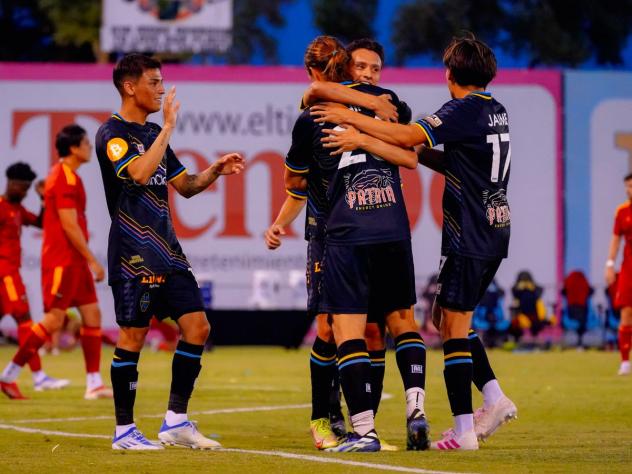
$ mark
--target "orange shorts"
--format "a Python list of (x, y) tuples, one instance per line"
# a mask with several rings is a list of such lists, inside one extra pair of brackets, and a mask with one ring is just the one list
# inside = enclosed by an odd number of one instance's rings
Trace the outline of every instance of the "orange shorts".
[(93, 276), (87, 264), (67, 267), (60, 266), (42, 269), (42, 285), (44, 309), (45, 312), (55, 309), (65, 310), (70, 307), (77, 307), (97, 302), (96, 290), (94, 284)]
[(28, 301), (24, 285), (20, 273), (16, 271), (10, 274), (0, 276), (0, 317), (6, 314), (10, 314), (17, 318), (25, 316), (29, 314), (29, 308)]

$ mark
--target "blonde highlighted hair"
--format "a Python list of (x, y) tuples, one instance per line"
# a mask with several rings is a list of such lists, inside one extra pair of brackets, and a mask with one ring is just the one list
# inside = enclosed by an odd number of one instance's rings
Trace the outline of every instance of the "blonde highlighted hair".
[(317, 36), (308, 46), (305, 53), (304, 62), (307, 69), (314, 68), (323, 74), (327, 80), (334, 82), (341, 82), (350, 78), (348, 68), (350, 57), (342, 43), (332, 36)]

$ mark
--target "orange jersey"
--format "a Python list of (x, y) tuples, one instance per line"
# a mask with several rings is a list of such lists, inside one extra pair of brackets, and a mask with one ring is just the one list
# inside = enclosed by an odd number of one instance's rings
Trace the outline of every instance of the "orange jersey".
[(85, 189), (79, 176), (68, 166), (60, 162), (53, 167), (46, 180), (44, 195), (45, 199), (45, 209), (43, 223), (43, 241), (41, 261), (43, 268), (61, 267), (85, 264), (85, 259), (71, 243), (62, 227), (59, 215), (59, 209), (76, 209), (78, 223), (87, 242), (88, 239), (87, 222), (85, 214), (86, 204)]
[(632, 271), (632, 203), (629, 201), (620, 205), (617, 209), (615, 216), (615, 220), (613, 232), (616, 235), (623, 237), (625, 244), (623, 254), (623, 261), (622, 272), (624, 267), (630, 267), (628, 271)]
[(21, 265), (21, 248), (20, 239), (22, 226), (29, 225), (37, 225), (38, 217), (34, 214), (26, 210), (21, 204), (9, 202), (6, 198), (0, 197), (0, 275), (4, 275), (11, 274), (18, 271)]

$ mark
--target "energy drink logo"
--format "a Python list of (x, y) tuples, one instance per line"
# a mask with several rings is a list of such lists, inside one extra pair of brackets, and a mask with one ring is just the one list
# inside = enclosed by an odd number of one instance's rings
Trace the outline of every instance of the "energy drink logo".
[[(214, 3), (214, 0), (136, 0), (137, 5), (142, 11), (150, 14), (160, 20), (182, 20), (201, 11), (205, 3)], [(135, 1), (133, 0), (125, 0), (128, 1)]]

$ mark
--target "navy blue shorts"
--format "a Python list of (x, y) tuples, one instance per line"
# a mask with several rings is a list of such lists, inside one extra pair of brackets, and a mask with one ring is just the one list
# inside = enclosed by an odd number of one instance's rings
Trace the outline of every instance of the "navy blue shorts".
[(322, 261), (325, 244), (323, 239), (308, 239), (307, 254), (306, 281), (308, 301), (307, 302), (307, 309), (309, 314), (314, 315), (319, 314), (320, 296), (320, 291), (322, 275)]
[(322, 293), (321, 312), (336, 314), (370, 314), (369, 322), (380, 322), (384, 315), (396, 310), (409, 308), (416, 303), (414, 268), (410, 239), (393, 242), (358, 245), (345, 245), (327, 244), (323, 261)]
[(204, 310), (201, 294), (195, 278), (191, 272), (177, 272), (168, 274), (137, 277), (133, 279), (116, 281), (112, 285), (117, 325), (124, 327), (132, 327), (143, 328), (149, 326), (151, 317), (154, 316), (160, 320), (170, 317), (174, 320), (185, 314)]
[(437, 283), (436, 300), (441, 307), (460, 311), (473, 311), (476, 307), (493, 279), (502, 261), (502, 258), (492, 259), (482, 259), (457, 255), (441, 256), (438, 279)]

